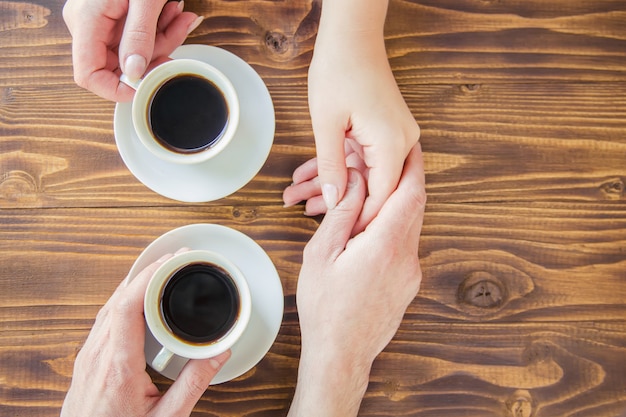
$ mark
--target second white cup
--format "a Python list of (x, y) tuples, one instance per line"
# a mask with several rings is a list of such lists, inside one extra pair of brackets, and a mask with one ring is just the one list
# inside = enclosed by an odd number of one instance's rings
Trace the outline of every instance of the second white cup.
[(160, 372), (165, 369), (174, 355), (190, 359), (203, 359), (213, 357), (231, 348), (243, 334), (249, 322), (251, 314), (251, 297), (246, 279), (236, 266), (220, 254), (203, 250), (193, 250), (178, 254), (164, 262), (157, 270), (148, 285), (144, 299), (144, 312), (148, 329), (162, 347), (150, 365), (154, 369)]

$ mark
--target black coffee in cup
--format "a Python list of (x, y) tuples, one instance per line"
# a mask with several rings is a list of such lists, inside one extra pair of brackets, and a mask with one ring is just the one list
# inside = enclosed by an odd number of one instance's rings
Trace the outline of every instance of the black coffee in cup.
[(172, 151), (180, 153), (193, 153), (201, 151), (215, 144), (223, 134), (228, 121), (229, 112), (226, 100), (222, 92), (215, 84), (203, 77), (192, 74), (180, 74), (164, 82), (153, 94), (148, 109), (148, 121), (154, 137), (163, 146)]
[(218, 266), (210, 263), (193, 263), (183, 267), (174, 273), (166, 283), (162, 292), (161, 305), (162, 316), (167, 326), (175, 336), (188, 343), (205, 344), (217, 341), (231, 329), (238, 317), (240, 305), (238, 291), (231, 277), (225, 270)]

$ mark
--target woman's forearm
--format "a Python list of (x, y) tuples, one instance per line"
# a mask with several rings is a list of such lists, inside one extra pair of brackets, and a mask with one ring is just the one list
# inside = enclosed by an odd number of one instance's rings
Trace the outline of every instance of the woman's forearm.
[(369, 34), (382, 37), (383, 33), (388, 4), (388, 0), (325, 0), (323, 3), (318, 36), (345, 36)]

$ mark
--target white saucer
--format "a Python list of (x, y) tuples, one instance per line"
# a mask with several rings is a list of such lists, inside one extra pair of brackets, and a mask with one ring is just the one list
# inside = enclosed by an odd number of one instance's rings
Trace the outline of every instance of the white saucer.
[[(231, 349), (232, 356), (212, 381), (211, 385), (222, 383), (240, 376), (256, 365), (265, 355), (273, 344), (281, 325), (283, 315), (284, 303), (281, 281), (271, 260), (264, 250), (251, 238), (240, 232), (221, 225), (209, 224), (192, 224), (169, 231), (151, 243), (136, 260), (129, 273), (129, 280), (134, 278), (139, 272), (165, 254), (174, 252), (182, 247), (209, 250), (225, 255), (238, 267), (247, 278), (252, 298), (252, 312), (249, 324), (241, 338)], [(170, 379), (176, 379), (188, 359), (175, 356), (161, 374)], [(154, 357), (160, 350), (160, 346), (146, 326), (146, 339), (145, 350), (147, 364), (151, 363)]]
[(181, 165), (165, 161), (151, 154), (139, 140), (132, 126), (131, 113), (131, 103), (118, 103), (115, 108), (114, 123), (114, 131), (117, 146), (123, 161), (134, 176), (150, 189), (168, 198), (185, 202), (204, 202), (216, 200), (231, 194), (243, 187), (257, 174), (267, 159), (274, 139), (275, 125), (274, 107), (268, 90), (262, 79), (251, 66), (237, 56), (223, 49), (205, 45), (183, 45), (175, 50), (171, 58), (188, 58), (200, 60), (210, 64), (228, 76), (237, 92), (240, 104), (240, 123), (236, 134), (226, 149), (218, 155), (205, 162), (191, 165)]

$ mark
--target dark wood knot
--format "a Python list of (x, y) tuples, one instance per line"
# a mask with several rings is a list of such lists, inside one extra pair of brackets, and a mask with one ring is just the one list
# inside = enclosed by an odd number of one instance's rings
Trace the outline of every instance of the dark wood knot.
[(625, 189), (626, 187), (623, 179), (619, 178), (615, 178), (608, 181), (602, 184), (601, 188), (607, 198), (612, 200), (616, 200), (621, 199), (624, 195)]
[(481, 84), (465, 84), (460, 87), (460, 88), (463, 93), (472, 94), (478, 93), (481, 90), (482, 86)]
[(256, 219), (258, 215), (256, 208), (252, 207), (243, 207), (245, 208), (234, 207), (232, 210), (232, 215), (235, 219), (247, 221)]
[(30, 24), (34, 21), (35, 17), (34, 14), (26, 11), (24, 11), (23, 14), (24, 21), (28, 24)]
[(532, 399), (529, 392), (525, 390), (517, 390), (507, 401), (507, 406), (509, 413), (509, 417), (530, 417), (532, 414)]
[(278, 54), (282, 54), (286, 53), (289, 49), (289, 41), (287, 37), (282, 33), (274, 31), (266, 32), (265, 39), (265, 43), (266, 47), (274, 53)]
[(31, 204), (37, 200), (37, 195), (39, 191), (38, 181), (29, 173), (22, 171), (10, 171), (8, 172), (0, 172), (0, 207), (4, 207), (3, 202), (19, 202)]
[(458, 301), (463, 304), (483, 309), (493, 309), (498, 308), (503, 305), (506, 298), (506, 291), (504, 285), (494, 276), (486, 272), (476, 272), (469, 275), (460, 285), (458, 291)]

